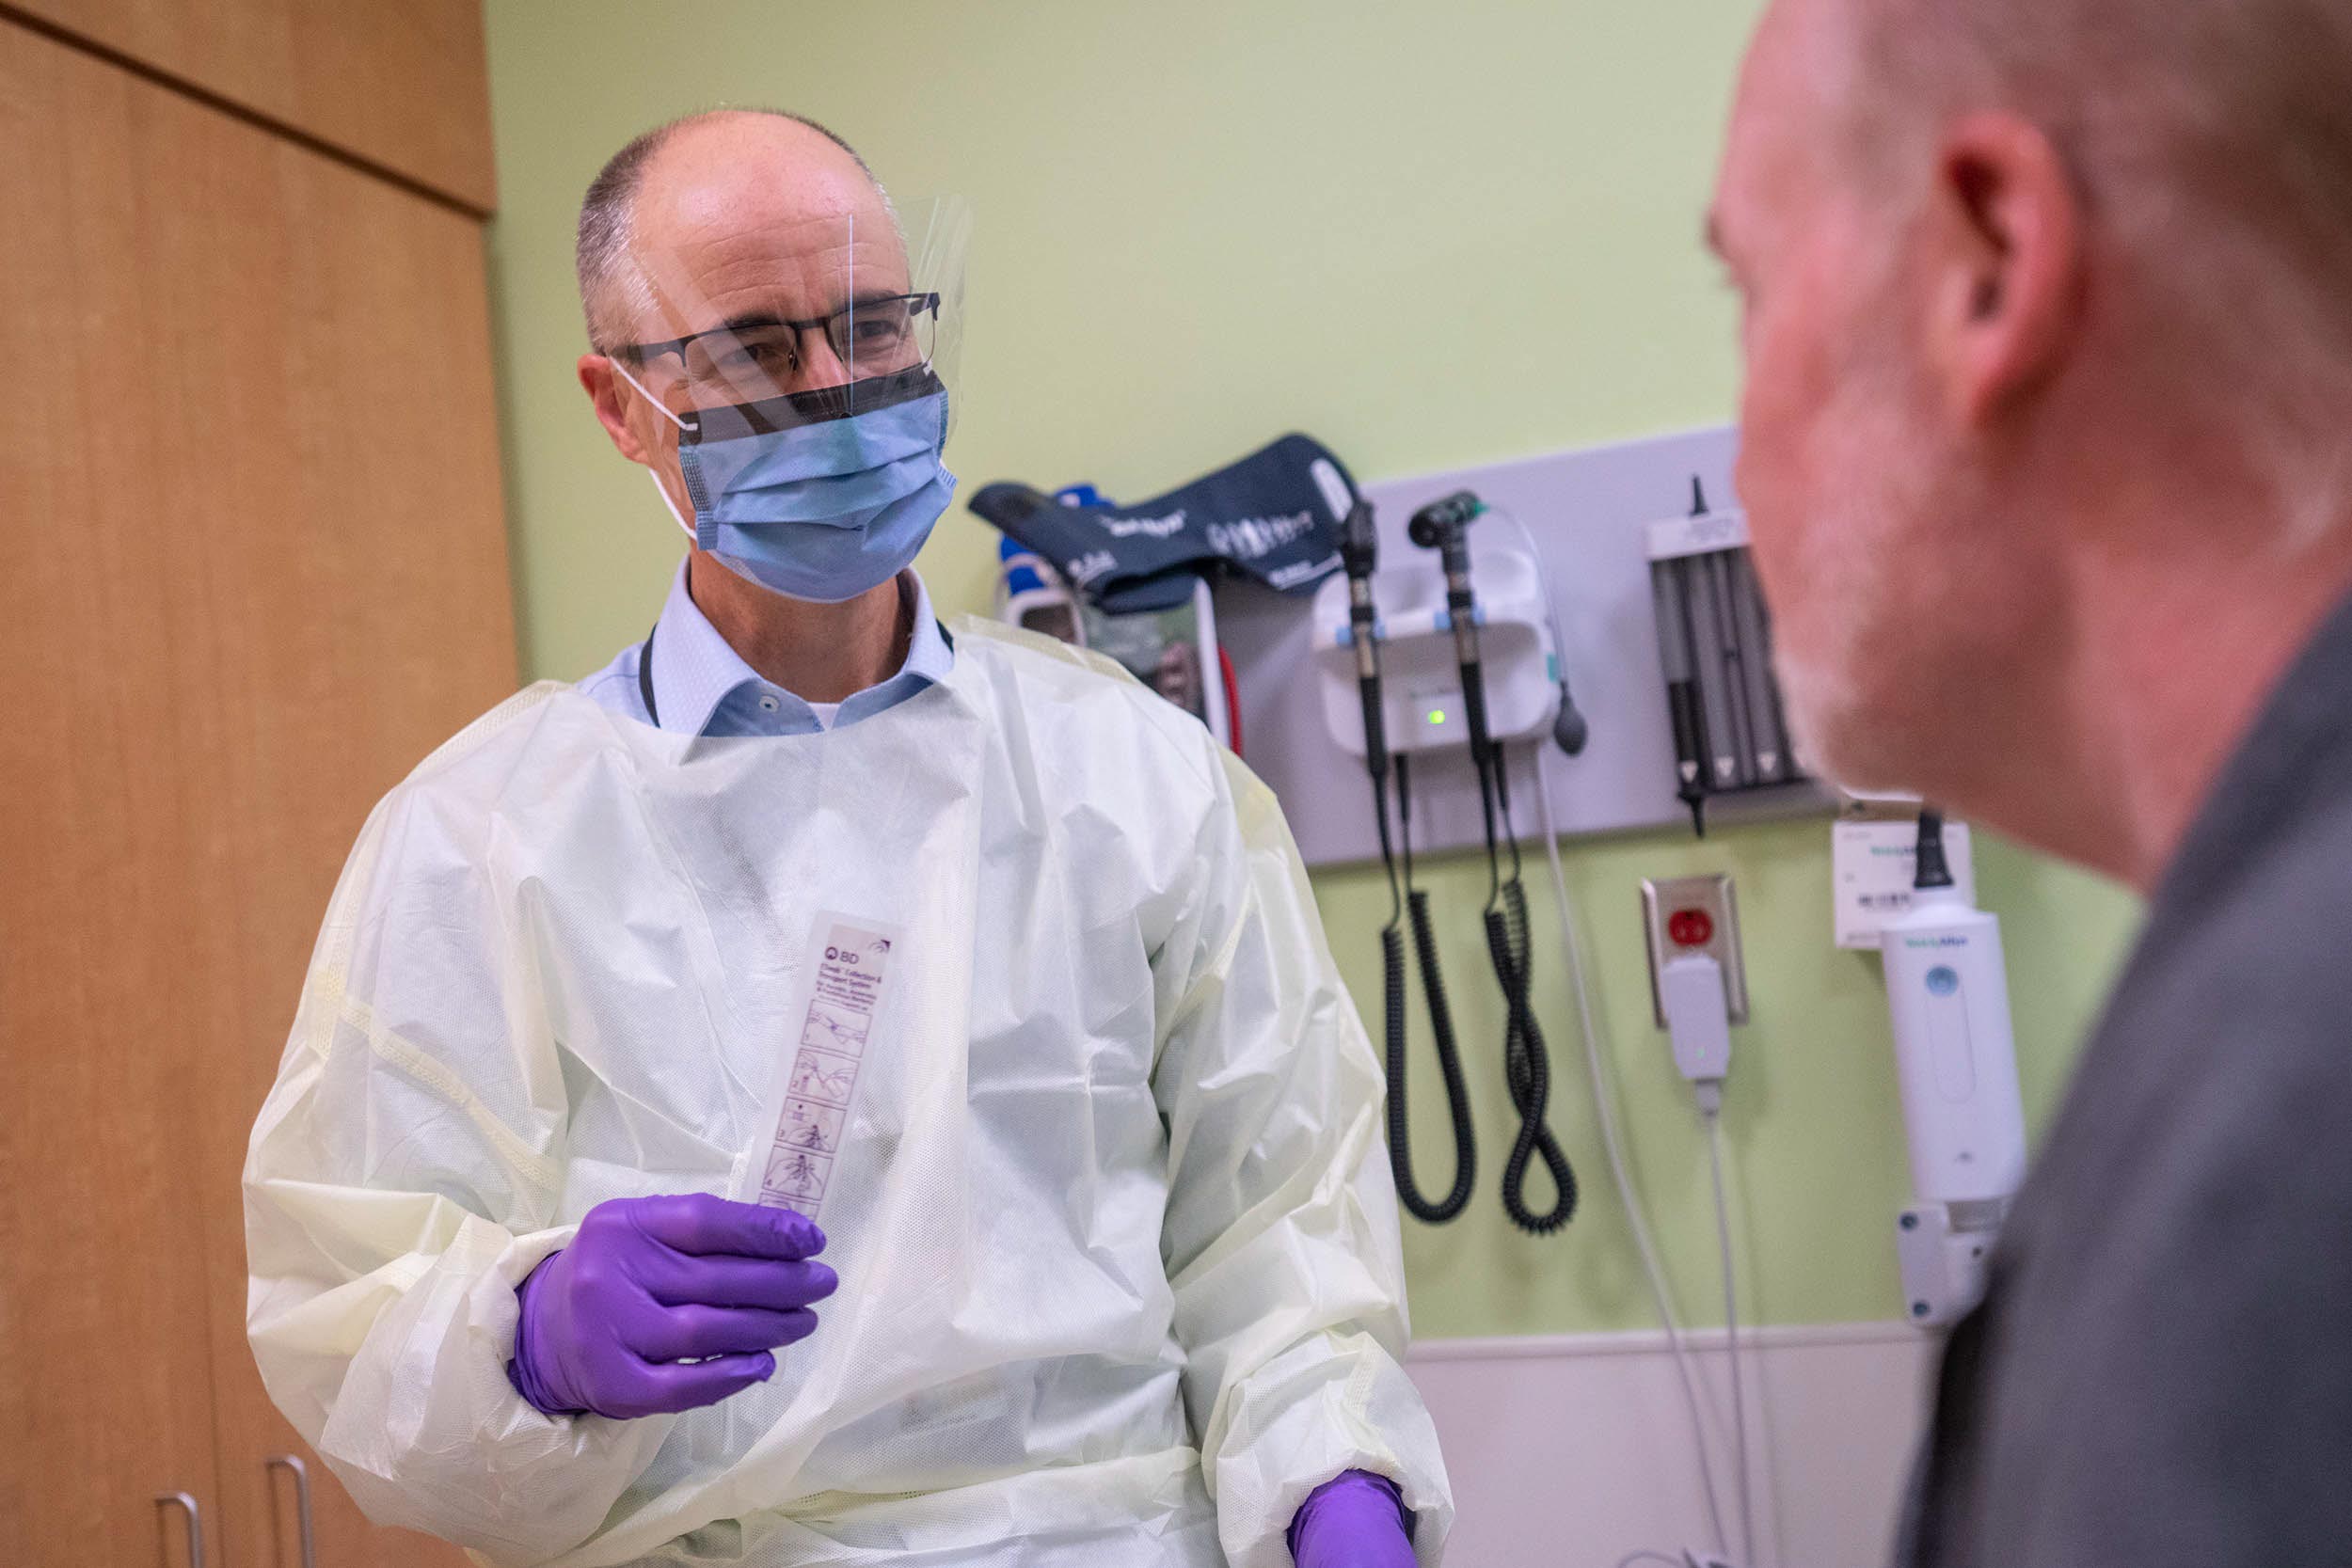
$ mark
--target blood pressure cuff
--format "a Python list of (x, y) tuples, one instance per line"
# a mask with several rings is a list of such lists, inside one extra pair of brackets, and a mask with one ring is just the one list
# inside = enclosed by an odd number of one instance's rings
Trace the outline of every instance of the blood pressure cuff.
[(1000, 482), (982, 487), (968, 502), (971, 511), (1058, 569), (1073, 587), (1112, 614), (1164, 610), (1187, 602), (1199, 578), (1237, 570), (1287, 594), (1304, 593), (1338, 568), (1342, 525), (1358, 499), (1353, 478), (1327, 447), (1295, 433), (1239, 461), (1153, 499), (1131, 507), (1069, 506), (1028, 485)]

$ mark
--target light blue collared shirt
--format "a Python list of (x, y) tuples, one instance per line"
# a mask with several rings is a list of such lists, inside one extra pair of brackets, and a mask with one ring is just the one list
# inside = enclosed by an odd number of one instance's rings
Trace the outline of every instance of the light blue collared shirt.
[[(911, 568), (898, 577), (899, 591), (913, 616), (908, 657), (896, 674), (842, 701), (828, 724), (806, 700), (764, 679), (740, 657), (691, 600), (683, 562), (652, 635), (651, 686), (660, 728), (671, 733), (726, 737), (803, 735), (852, 724), (896, 705), (945, 678), (954, 663), (952, 646), (936, 620), (925, 585)], [(580, 683), (579, 689), (607, 709), (649, 724), (657, 721), (644, 701), (640, 669), (645, 643), (628, 647), (608, 666)]]

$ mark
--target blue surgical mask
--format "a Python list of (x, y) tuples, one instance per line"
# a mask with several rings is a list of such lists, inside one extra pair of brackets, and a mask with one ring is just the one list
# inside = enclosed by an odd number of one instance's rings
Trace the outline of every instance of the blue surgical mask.
[[(912, 562), (952, 499), (957, 482), (940, 461), (947, 426), (946, 391), (934, 375), (918, 370), (751, 404), (689, 411), (682, 419), (647, 395), (681, 429), (678, 460), (692, 508), (695, 543), (738, 574), (778, 594), (806, 601), (832, 603), (854, 598), (895, 578)], [(644, 387), (616, 365), (642, 394)]]

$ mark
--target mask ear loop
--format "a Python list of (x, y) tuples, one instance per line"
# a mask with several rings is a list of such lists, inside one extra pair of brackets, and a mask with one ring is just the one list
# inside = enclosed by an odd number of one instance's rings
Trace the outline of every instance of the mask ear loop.
[[(648, 464), (645, 470), (671, 515), (690, 540), (700, 544), (696, 528), (680, 511), (658, 470)], [(628, 370), (617, 357), (607, 356), (614, 371), (634, 388), (654, 408), (682, 431), (686, 429), (685, 422), (651, 394)]]

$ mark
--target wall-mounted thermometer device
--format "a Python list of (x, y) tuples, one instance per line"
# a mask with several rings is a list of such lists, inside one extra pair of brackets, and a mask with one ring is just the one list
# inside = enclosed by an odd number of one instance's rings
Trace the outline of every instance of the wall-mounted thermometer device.
[(2023, 1180), (2026, 1149), (2000, 931), (1997, 918), (1973, 907), (1953, 883), (1943, 852), (1941, 817), (1928, 809), (1921, 813), (1918, 866), (1912, 909), (1886, 923), (1881, 941), (1916, 1204), (1899, 1219), (1898, 1243), (1910, 1314), (1921, 1324), (1943, 1324), (1965, 1313), (1981, 1295), (1986, 1260), (2010, 1200)]

